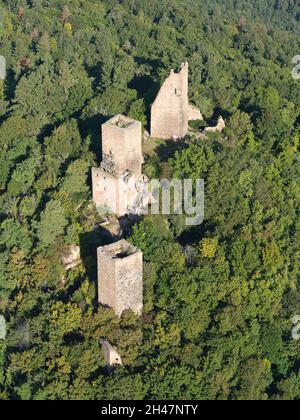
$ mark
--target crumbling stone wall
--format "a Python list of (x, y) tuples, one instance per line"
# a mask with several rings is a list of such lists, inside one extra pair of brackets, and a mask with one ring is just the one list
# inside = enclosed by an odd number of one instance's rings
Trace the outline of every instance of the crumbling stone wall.
[(102, 305), (112, 307), (117, 316), (121, 316), (125, 310), (130, 309), (138, 315), (142, 314), (143, 302), (143, 253), (123, 239), (122, 240), (110, 245), (98, 248), (98, 283), (99, 301)]
[(194, 106), (190, 104), (189, 107), (189, 111), (188, 120), (191, 121), (198, 121), (196, 120), (202, 121), (204, 120), (203, 116), (200, 110)]
[(205, 128), (205, 133), (210, 132), (223, 132), (226, 127), (226, 124), (223, 118), (224, 117), (219, 117), (218, 122), (218, 124), (214, 127), (209, 127)]
[(151, 192), (147, 190), (148, 178), (142, 175), (137, 177), (132, 173), (127, 171), (117, 176), (106, 172), (101, 168), (92, 168), (93, 200), (96, 204), (98, 211), (104, 214), (113, 214), (121, 217), (127, 214), (141, 214), (142, 209), (146, 208), (151, 198)]
[(114, 214), (119, 214), (120, 210), (120, 206), (119, 197), (120, 197), (119, 190), (120, 186), (119, 178), (112, 174), (103, 170), (102, 168), (92, 168), (92, 176), (93, 196), (93, 200), (96, 204), (97, 208), (105, 208), (110, 210)]
[(188, 63), (182, 64), (180, 72), (176, 74), (172, 69), (170, 76), (165, 81), (161, 88), (155, 101), (152, 106), (151, 113), (151, 137), (164, 139), (181, 138), (185, 137), (188, 132), (189, 104), (188, 101), (188, 80), (189, 68)]
[(117, 366), (122, 366), (122, 359), (116, 349), (112, 347), (110, 343), (105, 339), (102, 339), (100, 342), (104, 356), (106, 362), (108, 366), (112, 367)]

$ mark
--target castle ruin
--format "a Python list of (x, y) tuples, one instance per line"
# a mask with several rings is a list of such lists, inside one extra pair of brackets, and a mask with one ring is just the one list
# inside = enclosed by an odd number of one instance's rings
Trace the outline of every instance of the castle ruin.
[(151, 108), (151, 137), (169, 140), (170, 139), (184, 138), (188, 133), (189, 127), (188, 122), (194, 120), (203, 120), (203, 116), (199, 110), (189, 104), (188, 93), (189, 64), (186, 62), (181, 65), (180, 73), (175, 73), (173, 69), (170, 75), (163, 84)]
[(125, 240), (122, 240), (110, 245), (98, 248), (98, 289), (99, 303), (105, 306), (110, 306), (119, 317), (124, 311), (129, 309), (138, 315), (141, 315), (143, 307), (143, 253)]
[[(92, 176), (93, 198), (99, 212), (106, 211), (118, 216), (123, 216), (129, 213), (138, 214), (137, 210), (146, 207), (153, 198), (145, 187), (148, 181), (142, 174), (142, 166), (144, 162), (142, 150), (142, 124), (138, 121), (126, 117), (122, 115), (117, 115), (102, 125), (102, 161), (100, 167), (92, 169)], [(120, 240), (110, 245), (99, 247), (97, 251), (98, 273), (98, 300), (101, 305), (112, 308), (117, 316), (121, 317), (124, 311), (129, 310), (140, 316), (143, 309), (143, 252), (124, 240)], [(188, 86), (189, 68), (188, 63), (183, 63), (178, 74), (172, 71), (162, 86), (151, 109), (151, 137), (165, 140), (183, 138), (189, 133), (189, 121), (204, 120), (200, 110), (189, 104), (188, 95)], [(121, 366), (123, 361), (114, 347), (104, 338), (101, 343), (105, 359), (108, 366)], [(220, 117), (216, 127), (207, 128), (205, 132), (223, 131), (225, 127), (225, 121)], [(116, 236), (121, 235), (120, 225), (116, 225)], [(145, 142), (150, 138), (149, 133), (144, 133)]]
[[(96, 205), (98, 212), (104, 215), (113, 214), (120, 217), (129, 214), (141, 214), (153, 198), (147, 187), (149, 181), (142, 173), (142, 166), (144, 162), (142, 150), (142, 123), (122, 115), (117, 115), (102, 125), (102, 161), (100, 167), (92, 169), (92, 177), (93, 199)], [(189, 103), (188, 91), (189, 65), (186, 61), (181, 66), (180, 72), (176, 73), (172, 70), (170, 75), (163, 84), (151, 108), (151, 137), (168, 140), (185, 138), (189, 131), (189, 121), (204, 120), (200, 110)], [(210, 131), (222, 131), (225, 126), (224, 120), (220, 118), (217, 126), (205, 129), (206, 133)]]

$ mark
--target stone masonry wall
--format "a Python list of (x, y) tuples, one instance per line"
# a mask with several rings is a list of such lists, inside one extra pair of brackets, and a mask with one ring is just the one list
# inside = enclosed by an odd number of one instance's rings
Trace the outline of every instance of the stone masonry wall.
[(120, 184), (119, 179), (113, 175), (108, 173), (104, 171), (100, 168), (93, 168), (92, 171), (93, 200), (96, 204), (97, 207), (104, 207), (111, 210), (112, 214), (119, 214), (120, 210), (120, 202), (119, 204), (120, 190), (119, 192)]
[(92, 168), (92, 177), (93, 199), (98, 209), (107, 208), (114, 214), (122, 216), (128, 213), (128, 206), (134, 205), (135, 197), (137, 193), (133, 182), (129, 185), (133, 184), (132, 191), (128, 191), (128, 179), (138, 182), (143, 179), (142, 174), (143, 155), (142, 150), (142, 126), (140, 122), (125, 117), (121, 115), (117, 115), (102, 125), (102, 146), (103, 158), (100, 168)]
[(179, 73), (172, 71), (170, 75), (163, 84), (155, 101), (152, 106), (151, 113), (151, 137), (164, 139), (181, 138), (185, 137), (188, 132), (189, 106), (188, 99), (188, 78), (189, 70), (188, 63), (184, 63)]
[(121, 366), (122, 364), (122, 359), (120, 355), (114, 347), (112, 347), (110, 343), (105, 339), (101, 339), (100, 342), (104, 356), (106, 362), (108, 366)]
[(116, 309), (117, 314), (122, 314), (124, 310), (130, 309), (138, 315), (142, 315), (143, 303), (143, 256), (142, 252), (137, 250), (135, 253), (123, 259), (117, 261), (116, 278), (117, 276), (116, 289), (117, 296)]
[(214, 127), (209, 127), (205, 128), (205, 133), (212, 132), (222, 132), (226, 128), (226, 124), (223, 118), (224, 117), (219, 117), (218, 122), (218, 124)]
[(121, 316), (126, 309), (130, 309), (138, 315), (142, 314), (143, 302), (143, 253), (124, 240), (122, 240), (114, 244), (98, 248), (98, 280), (99, 302), (103, 305), (112, 307), (117, 316)]
[(112, 259), (109, 254), (105, 252), (105, 247), (99, 247), (98, 250), (98, 293), (99, 301), (102, 305), (112, 307), (115, 311), (116, 305), (116, 265), (112, 263)]

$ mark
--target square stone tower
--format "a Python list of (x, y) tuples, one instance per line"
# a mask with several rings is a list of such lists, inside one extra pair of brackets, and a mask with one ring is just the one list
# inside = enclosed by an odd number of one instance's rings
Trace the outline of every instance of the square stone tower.
[(121, 115), (117, 115), (102, 125), (102, 143), (103, 161), (101, 166), (104, 170), (109, 168), (110, 163), (112, 163), (114, 174), (117, 176), (126, 171), (132, 172), (134, 174), (138, 177), (142, 175), (142, 165), (144, 161), (142, 151), (142, 126), (141, 122), (131, 119)]
[(151, 113), (151, 137), (164, 139), (181, 138), (185, 137), (188, 132), (188, 125), (190, 110), (188, 98), (188, 85), (189, 67), (188, 63), (183, 63), (180, 72), (176, 74), (172, 69), (170, 76), (166, 79), (159, 92), (152, 106)]
[(143, 306), (143, 253), (125, 240), (122, 240), (110, 245), (98, 248), (98, 283), (99, 303), (103, 305), (111, 307), (119, 317), (125, 310), (130, 309), (138, 315), (141, 315)]
[(102, 147), (103, 159), (99, 168), (92, 168), (93, 199), (99, 211), (107, 211), (117, 215), (122, 216), (128, 213), (128, 209), (134, 207), (139, 196), (139, 192), (135, 186), (144, 181), (142, 174), (142, 165), (144, 161), (142, 151), (142, 126), (140, 122), (121, 115), (117, 115), (105, 123), (102, 127)]

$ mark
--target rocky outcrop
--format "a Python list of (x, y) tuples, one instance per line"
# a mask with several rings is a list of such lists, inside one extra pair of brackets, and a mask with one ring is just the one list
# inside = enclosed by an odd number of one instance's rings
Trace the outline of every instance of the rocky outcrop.
[(61, 253), (61, 260), (65, 269), (66, 272), (71, 270), (75, 268), (82, 262), (80, 256), (80, 247), (76, 245), (68, 245)]
[(120, 240), (122, 236), (122, 228), (118, 219), (114, 219), (116, 220), (104, 222), (100, 224), (100, 228), (105, 234), (106, 238), (112, 240), (110, 241)]

